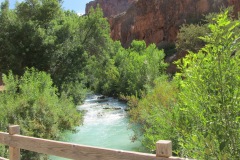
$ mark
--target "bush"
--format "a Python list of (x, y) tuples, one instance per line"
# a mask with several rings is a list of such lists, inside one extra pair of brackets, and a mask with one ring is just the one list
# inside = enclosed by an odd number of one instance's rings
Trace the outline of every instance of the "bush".
[(153, 81), (159, 76), (165, 72), (165, 69), (167, 65), (164, 61), (164, 57), (165, 55), (163, 51), (158, 49), (155, 44), (152, 44), (147, 47), (144, 41), (133, 41), (131, 47), (125, 50), (123, 49), (118, 51), (118, 52), (115, 57), (115, 61), (117, 65), (119, 73), (118, 93), (121, 93), (125, 95), (139, 95), (142, 91), (146, 90), (150, 85), (150, 88), (153, 84)]
[(202, 25), (196, 24), (197, 25), (191, 24), (189, 25), (184, 25), (181, 27), (179, 32), (177, 38), (176, 46), (179, 51), (191, 51), (196, 52), (204, 46), (205, 44), (203, 40), (198, 37), (206, 36), (209, 31), (206, 25)]
[[(74, 131), (75, 126), (80, 124), (81, 118), (81, 114), (78, 113), (75, 106), (70, 99), (67, 99), (66, 96), (58, 97), (56, 87), (53, 86), (53, 83), (49, 75), (44, 72), (39, 72), (33, 68), (31, 69), (27, 69), (23, 76), (19, 78), (14, 76), (10, 71), (8, 75), (4, 75), (3, 80), (7, 90), (0, 94), (0, 105), (1, 115), (0, 130), (6, 131), (8, 124), (17, 124), (21, 126), (21, 134), (23, 135), (55, 140), (60, 138), (60, 133), (66, 130), (70, 130)], [(34, 153), (24, 152), (21, 159), (28, 159), (34, 155), (36, 158), (40, 156)]]
[(239, 119), (240, 111), (240, 94), (239, 90), (240, 82), (240, 76), (239, 63), (240, 65), (239, 48), (240, 44), (239, 39), (240, 35), (237, 28), (240, 26), (240, 21), (234, 21), (228, 18), (228, 10), (224, 13), (219, 15), (213, 19), (213, 23), (209, 24), (210, 34), (200, 38), (207, 44), (196, 54), (192, 52), (183, 59), (183, 64), (179, 64), (182, 73), (177, 76), (180, 80), (179, 107), (179, 124), (178, 128), (179, 132), (180, 150), (181, 156), (202, 159), (240, 159), (240, 117)]
[(79, 105), (83, 103), (83, 102), (86, 97), (87, 90), (85, 86), (80, 82), (76, 81), (77, 82), (72, 82), (64, 83), (61, 88), (62, 93), (60, 94), (66, 96), (69, 98), (72, 98), (75, 105)]
[(150, 151), (155, 151), (155, 143), (159, 140), (163, 140), (170, 139), (174, 141), (172, 142), (176, 145), (177, 137), (175, 126), (176, 125), (174, 117), (174, 113), (177, 95), (178, 91), (174, 83), (167, 80), (167, 76), (163, 76), (155, 80), (155, 86), (151, 91), (146, 94), (146, 96), (139, 100), (138, 103), (135, 103), (135, 106), (130, 109), (131, 120), (135, 123), (141, 124), (142, 133), (140, 135), (144, 134), (142, 141), (144, 146)]

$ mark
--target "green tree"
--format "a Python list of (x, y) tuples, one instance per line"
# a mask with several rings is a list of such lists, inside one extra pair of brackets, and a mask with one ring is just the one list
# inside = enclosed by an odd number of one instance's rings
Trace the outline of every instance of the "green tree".
[[(75, 106), (70, 99), (63, 95), (59, 98), (57, 94), (57, 88), (53, 86), (53, 83), (49, 75), (43, 72), (39, 72), (34, 69), (27, 69), (23, 76), (19, 78), (15, 76), (11, 72), (7, 75), (3, 75), (3, 81), (7, 89), (0, 94), (0, 106), (1, 114), (0, 131), (6, 131), (7, 124), (17, 124), (21, 126), (21, 134), (28, 136), (36, 137), (55, 140), (60, 138), (61, 132), (68, 130), (74, 131), (76, 126), (80, 124), (81, 120), (81, 114), (77, 112)], [(29, 157), (39, 157), (34, 153), (24, 152), (22, 156), (23, 159), (29, 159)]]
[(90, 13), (85, 17), (83, 17), (83, 25), (80, 31), (82, 35), (80, 41), (84, 48), (85, 53), (84, 53), (86, 61), (84, 69), (84, 73), (86, 77), (87, 86), (96, 92), (101, 93), (108, 95), (112, 95), (116, 93), (116, 86), (119, 79), (119, 75), (117, 67), (115, 65), (115, 61), (113, 57), (115, 56), (116, 52), (115, 52), (120, 46), (116, 43), (110, 38), (110, 28), (107, 19), (103, 17), (102, 10), (98, 7), (95, 9), (91, 8)]
[[(1, 30), (0, 33), (0, 73), (6, 73), (10, 70), (12, 70), (14, 74), (23, 75), (25, 67), (34, 67), (41, 71), (45, 71), (51, 74), (54, 82), (57, 86), (60, 92), (64, 92), (73, 97), (76, 103), (76, 99), (79, 98), (80, 103), (84, 98), (83, 93), (80, 98), (74, 90), (71, 94), (70, 87), (72, 85), (79, 85), (76, 87), (80, 89), (84, 92), (85, 88), (83, 83), (81, 82), (84, 78), (82, 71), (86, 61), (83, 56), (85, 48), (81, 42), (83, 35), (81, 34), (83, 31), (81, 26), (85, 26), (85, 18), (79, 16), (75, 13), (71, 11), (63, 11), (61, 8), (61, 3), (57, 0), (27, 0), (17, 4), (15, 9), (11, 10), (8, 7), (8, 2), (3, 3), (1, 8), (0, 21)], [(69, 82), (69, 89), (65, 88)]]
[(118, 93), (121, 93), (127, 95), (131, 95), (140, 94), (141, 91), (145, 90), (148, 86), (152, 86), (153, 85), (153, 81), (159, 76), (165, 72), (165, 67), (168, 66), (164, 63), (163, 58), (164, 60), (164, 54), (162, 50), (157, 50), (156, 45), (152, 44), (147, 47), (144, 41), (133, 41), (131, 47), (125, 50), (126, 49), (119, 49), (119, 50), (115, 57), (115, 61), (119, 71), (120, 77), (118, 87)]
[(61, 15), (60, 5), (57, 0), (27, 0), (17, 4), (15, 10), (10, 10), (7, 5), (2, 5), (0, 13), (0, 22), (1, 28), (0, 37), (0, 43), (1, 47), (0, 54), (1, 72), (6, 73), (10, 70), (20, 75), (23, 74), (25, 67), (34, 67), (40, 70), (48, 71), (50, 66), (52, 54), (55, 50), (54, 44), (55, 36), (53, 31), (54, 21), (56, 19)]
[(13, 65), (18, 65), (16, 61), (15, 60), (16, 55), (11, 53), (15, 53), (16, 49), (16, 47), (12, 41), (17, 42), (15, 41), (14, 41), (16, 37), (14, 33), (17, 29), (18, 31), (18, 25), (17, 18), (14, 12), (12, 12), (9, 8), (9, 1), (6, 1), (1, 4), (0, 17), (0, 29), (1, 27), (0, 34), (0, 67), (1, 71), (0, 72), (3, 73), (7, 72)]
[(201, 37), (206, 35), (209, 33), (209, 29), (208, 29), (207, 25), (194, 24), (190, 24), (188, 25), (182, 25), (180, 29), (177, 37), (176, 46), (179, 51), (191, 51), (196, 52), (202, 48), (205, 44), (203, 40), (198, 37)]
[(81, 35), (80, 39), (80, 43), (84, 46), (85, 50), (86, 51), (91, 55), (102, 56), (101, 52), (102, 52), (108, 49), (110, 51), (107, 53), (111, 53), (110, 48), (112, 40), (111, 41), (110, 34), (110, 27), (108, 22), (106, 18), (104, 18), (102, 10), (99, 6), (95, 9), (91, 8), (89, 12), (86, 16), (81, 17), (82, 22), (82, 26), (79, 27), (79, 34)]
[(239, 67), (240, 61), (239, 50), (240, 44), (239, 39), (240, 35), (237, 30), (240, 25), (240, 21), (234, 21), (228, 18), (228, 10), (213, 19), (213, 23), (209, 24), (210, 34), (200, 38), (207, 44), (196, 54), (190, 51), (190, 54), (183, 59), (183, 64), (178, 63), (182, 73), (177, 76), (180, 80), (179, 107), (179, 131), (180, 135), (179, 139), (181, 147), (180, 150), (181, 155), (193, 158), (202, 159), (239, 159), (240, 151), (240, 121), (239, 117), (240, 113), (240, 91), (238, 86), (240, 86), (240, 72)]

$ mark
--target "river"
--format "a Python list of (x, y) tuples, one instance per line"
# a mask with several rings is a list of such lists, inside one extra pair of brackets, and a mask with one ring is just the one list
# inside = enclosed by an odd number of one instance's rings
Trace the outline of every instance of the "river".
[[(77, 127), (77, 132), (73, 134), (74, 133), (68, 133), (64, 134), (65, 139), (64, 137), (63, 141), (92, 146), (115, 149), (133, 151), (142, 151), (141, 143), (138, 141), (132, 142), (131, 138), (134, 134), (132, 127), (129, 122), (129, 120), (126, 110), (125, 112), (126, 107), (127, 107), (125, 103), (121, 102), (116, 99), (112, 98), (106, 98), (102, 96), (92, 95), (85, 100), (84, 104), (77, 108), (85, 112), (84, 118), (83, 125)], [(65, 160), (65, 159), (53, 156), (50, 157), (51, 160)]]

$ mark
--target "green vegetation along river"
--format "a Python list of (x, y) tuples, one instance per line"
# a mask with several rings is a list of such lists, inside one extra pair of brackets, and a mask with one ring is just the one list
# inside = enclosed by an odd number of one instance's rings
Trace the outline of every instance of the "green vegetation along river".
[[(64, 141), (80, 144), (101, 147), (115, 149), (133, 151), (138, 151), (142, 150), (141, 144), (139, 141), (131, 142), (131, 138), (134, 134), (132, 127), (134, 126), (130, 126), (128, 116), (126, 110), (126, 104), (117, 100), (118, 99), (108, 98), (100, 99), (99, 96), (94, 95), (88, 97), (85, 101), (83, 105), (79, 106), (78, 109), (85, 111), (84, 120), (83, 125), (77, 127), (78, 132), (73, 134), (71, 133), (66, 133), (65, 139)], [(53, 157), (53, 156), (49, 159), (56, 160), (61, 160), (64, 158)]]

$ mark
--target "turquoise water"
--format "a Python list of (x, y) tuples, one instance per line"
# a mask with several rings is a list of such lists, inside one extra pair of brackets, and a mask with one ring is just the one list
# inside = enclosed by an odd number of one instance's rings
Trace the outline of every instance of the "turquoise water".
[[(131, 125), (130, 127), (128, 116), (125, 110), (126, 108), (126, 104), (118, 101), (117, 99), (110, 98), (104, 99), (100, 99), (96, 96), (91, 96), (87, 98), (84, 104), (78, 107), (79, 110), (84, 110), (85, 112), (84, 121), (82, 126), (77, 127), (77, 131), (75, 134), (71, 133), (66, 133), (63, 141), (92, 146), (115, 149), (133, 151), (138, 151), (142, 150), (141, 144), (139, 141), (131, 142), (131, 138), (134, 134), (133, 130)], [(51, 155), (50, 159), (55, 160), (63, 160), (63, 158), (60, 158), (52, 156)]]

